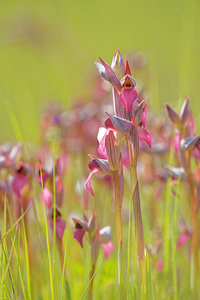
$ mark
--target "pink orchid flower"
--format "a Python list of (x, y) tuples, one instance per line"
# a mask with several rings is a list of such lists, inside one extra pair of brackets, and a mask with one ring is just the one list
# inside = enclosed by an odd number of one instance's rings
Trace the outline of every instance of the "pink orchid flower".
[(57, 205), (55, 209), (52, 205), (49, 211), (48, 210), (49, 224), (53, 231), (54, 227), (54, 210), (55, 211), (56, 217), (55, 223), (56, 227), (56, 235), (60, 241), (62, 240), (63, 236), (66, 226), (66, 221), (62, 218), (60, 209)]
[(94, 211), (91, 217), (88, 222), (86, 216), (84, 220), (79, 220), (75, 218), (72, 218), (73, 221), (75, 225), (75, 229), (73, 237), (75, 238), (82, 248), (83, 248), (83, 238), (86, 232), (87, 232), (89, 237), (88, 240), (90, 242), (91, 246), (91, 253), (92, 259), (94, 262), (98, 259), (99, 250), (101, 247), (103, 251), (106, 259), (108, 259), (111, 253), (114, 249), (114, 246), (111, 240), (111, 227), (107, 226), (99, 230), (99, 226), (100, 225), (96, 226), (96, 215)]
[[(56, 218), (56, 235), (60, 241), (61, 239), (62, 241), (63, 236), (66, 226), (66, 221), (60, 216)], [(54, 225), (54, 219), (51, 218), (49, 222), (50, 223), (50, 227), (52, 228), (53, 231)]]
[(29, 178), (32, 174), (33, 176), (33, 170), (31, 166), (30, 166), (26, 163), (20, 163), (19, 167), (17, 168), (16, 173), (13, 180), (12, 184), (12, 188), (15, 194), (19, 197), (23, 197), (23, 189), (29, 182)]
[(160, 273), (164, 272), (163, 271), (163, 259), (161, 258), (157, 260), (155, 267), (158, 271)]
[(131, 75), (130, 67), (129, 66), (128, 62), (126, 62), (126, 67), (124, 77), (120, 80), (117, 74), (112, 67), (111, 67), (105, 62), (100, 58), (101, 64), (99, 62), (95, 62), (95, 64), (101, 76), (106, 80), (110, 82), (115, 90), (120, 93), (119, 94), (121, 100), (127, 112), (131, 112), (133, 102), (137, 99), (137, 93), (135, 89), (136, 82), (134, 78)]
[(179, 249), (188, 242), (191, 237), (191, 233), (185, 228), (179, 237), (177, 243), (177, 248)]

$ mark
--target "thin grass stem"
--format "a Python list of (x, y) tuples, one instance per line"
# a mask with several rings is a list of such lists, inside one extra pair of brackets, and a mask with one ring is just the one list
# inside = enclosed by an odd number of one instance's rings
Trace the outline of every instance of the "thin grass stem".
[(41, 176), (41, 184), (43, 196), (42, 207), (43, 205), (43, 212), (45, 221), (45, 225), (46, 239), (47, 249), (49, 265), (49, 275), (50, 279), (51, 295), (51, 299), (54, 300), (54, 291), (53, 278), (52, 269), (51, 256), (50, 249), (49, 238), (48, 229), (47, 218), (45, 206), (44, 201), (44, 192), (43, 183), (42, 172), (40, 172)]

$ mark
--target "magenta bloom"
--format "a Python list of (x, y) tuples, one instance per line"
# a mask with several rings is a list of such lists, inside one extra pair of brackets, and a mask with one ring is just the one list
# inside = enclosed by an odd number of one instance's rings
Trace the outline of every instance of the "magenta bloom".
[(23, 188), (28, 182), (27, 176), (22, 175), (20, 174), (16, 174), (12, 183), (12, 188), (15, 194), (19, 197), (21, 196), (22, 190)]
[(189, 231), (185, 229), (181, 235), (180, 236), (177, 243), (177, 248), (179, 249), (188, 242), (188, 241), (191, 237), (191, 235)]
[(111, 240), (111, 227), (107, 226), (99, 230), (99, 225), (96, 225), (96, 215), (94, 211), (91, 217), (88, 222), (88, 220), (85, 216), (85, 220), (79, 220), (75, 218), (72, 218), (73, 221), (75, 225), (75, 230), (73, 236), (77, 241), (83, 249), (83, 238), (86, 232), (87, 234), (87, 240), (90, 242), (91, 246), (91, 254), (92, 260), (96, 261), (98, 257), (100, 247), (104, 252), (105, 258), (108, 259), (111, 253), (114, 249), (114, 246)]
[(103, 243), (102, 242), (101, 247), (104, 252), (105, 258), (107, 259), (109, 258), (111, 253), (114, 249), (115, 248), (111, 240), (110, 239), (107, 243)]
[(83, 242), (82, 241), (85, 233), (85, 229), (83, 228), (79, 228), (81, 229), (76, 229), (73, 236), (78, 242), (83, 249)]
[[(56, 218), (56, 235), (60, 241), (61, 239), (62, 241), (63, 236), (66, 226), (66, 221), (60, 216)], [(50, 225), (53, 231), (54, 225), (54, 219), (50, 219)]]
[(161, 258), (157, 260), (155, 268), (157, 269), (159, 273), (162, 273), (163, 271), (163, 259)]
[(30, 175), (31, 177), (33, 173), (33, 170), (31, 166), (26, 163), (19, 163), (21, 164), (17, 167), (15, 176), (14, 177), (12, 184), (12, 188), (14, 192), (18, 197), (23, 196), (23, 189), (29, 182)]
[[(136, 82), (134, 78), (131, 75), (130, 69), (127, 61), (126, 63), (126, 67), (124, 77), (120, 80), (118, 76), (112, 67), (111, 67), (105, 62), (100, 58), (102, 64), (98, 63), (100, 62), (95, 62), (95, 64), (100, 74), (103, 78), (111, 83), (113, 87), (116, 91), (116, 94), (118, 91), (121, 101), (122, 101), (127, 112), (131, 112), (133, 102), (137, 99), (137, 93), (135, 89)], [(116, 64), (112, 64), (113, 66)]]
[(49, 189), (48, 187), (44, 187), (43, 190), (40, 191), (40, 199), (43, 203), (44, 200), (45, 207), (49, 209), (50, 209), (51, 206), (53, 202), (53, 198), (54, 198), (53, 194)]
[(126, 66), (125, 75), (121, 80), (122, 87), (121, 91), (120, 96), (121, 101), (124, 103), (125, 108), (128, 112), (131, 111), (133, 102), (137, 99), (137, 93), (135, 89), (136, 82), (134, 78), (131, 75), (130, 69), (128, 63), (129, 62), (126, 62)]
[(93, 175), (93, 174), (97, 173), (103, 175), (103, 174), (110, 175), (112, 174), (112, 170), (111, 170), (109, 165), (108, 160), (103, 159), (99, 159), (94, 156), (90, 156), (93, 158), (95, 158), (89, 163), (89, 167), (91, 171), (91, 172), (88, 177), (85, 184), (86, 184), (87, 189), (88, 189), (92, 196), (94, 196), (94, 193), (92, 189), (91, 184), (90, 182)]

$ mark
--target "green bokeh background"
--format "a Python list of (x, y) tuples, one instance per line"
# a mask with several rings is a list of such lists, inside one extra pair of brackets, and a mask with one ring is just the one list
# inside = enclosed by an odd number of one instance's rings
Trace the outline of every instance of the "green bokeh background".
[(0, 7), (0, 124), (0, 142), (16, 139), (10, 119), (14, 114), (25, 140), (38, 141), (38, 122), (42, 104), (48, 100), (56, 100), (61, 102), (69, 108), (74, 96), (80, 96), (86, 98), (89, 90), (88, 74), (96, 69), (92, 63), (100, 56), (109, 63), (115, 51), (119, 48), (122, 54), (133, 51), (144, 51), (149, 63), (149, 87), (152, 98), (151, 106), (156, 110), (163, 108), (163, 103), (167, 101), (177, 108), (180, 97), (190, 96), (195, 117), (198, 123), (199, 111), (200, 52), (200, 2), (196, 0), (186, 1), (112, 1), (104, 0), (100, 1), (92, 0), (57, 1), (43, 0), (37, 1), (14, 0), (1, 2)]

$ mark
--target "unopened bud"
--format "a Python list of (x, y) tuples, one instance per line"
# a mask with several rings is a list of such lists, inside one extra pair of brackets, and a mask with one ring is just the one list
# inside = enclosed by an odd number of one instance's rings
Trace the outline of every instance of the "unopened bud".
[(120, 77), (122, 77), (124, 75), (125, 69), (125, 65), (123, 59), (119, 50), (118, 51), (117, 53), (114, 53), (113, 59), (111, 65), (111, 66)]
[(179, 123), (180, 119), (179, 114), (167, 103), (165, 103), (165, 104), (167, 111), (168, 116), (171, 121), (176, 124)]
[(182, 123), (182, 124), (186, 124), (184, 123), (188, 120), (190, 111), (189, 104), (189, 98), (186, 98), (186, 99), (183, 104), (180, 112), (180, 119)]
[(115, 113), (117, 117), (124, 118), (125, 120), (125, 114), (123, 105), (118, 92), (117, 92), (115, 88), (113, 88), (113, 99), (114, 113)]
[(143, 106), (144, 102), (144, 101), (145, 100), (141, 101), (134, 112), (134, 119), (137, 125), (141, 123), (142, 118), (144, 109), (144, 104)]
[(117, 141), (114, 135), (113, 131), (109, 131), (108, 135), (106, 136), (105, 143), (107, 156), (110, 167), (112, 171), (118, 170), (119, 162), (119, 153)]

